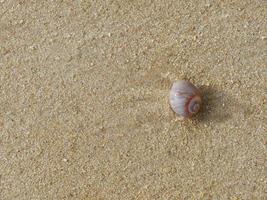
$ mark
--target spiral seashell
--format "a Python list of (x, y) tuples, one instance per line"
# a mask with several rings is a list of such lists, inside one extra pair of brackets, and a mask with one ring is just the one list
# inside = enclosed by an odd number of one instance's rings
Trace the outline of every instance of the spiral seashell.
[(198, 112), (200, 108), (201, 104), (201, 97), (198, 89), (191, 83), (187, 81), (183, 80), (179, 80), (179, 81), (174, 82), (171, 88), (169, 97), (170, 105), (174, 112), (183, 118), (188, 118), (192, 116)]

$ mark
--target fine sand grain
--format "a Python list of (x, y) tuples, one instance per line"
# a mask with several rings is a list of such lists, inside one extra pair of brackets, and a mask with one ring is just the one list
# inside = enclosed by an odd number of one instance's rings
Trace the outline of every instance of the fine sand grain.
[[(115, 0), (0, 0), (0, 200), (185, 200), (197, 199), (218, 200), (267, 200), (267, 9), (267, 0), (259, 0)], [(180, 122), (170, 108), (168, 102), (168, 96), (171, 83), (178, 79), (186, 79), (200, 87), (204, 100), (202, 111), (192, 120)]]

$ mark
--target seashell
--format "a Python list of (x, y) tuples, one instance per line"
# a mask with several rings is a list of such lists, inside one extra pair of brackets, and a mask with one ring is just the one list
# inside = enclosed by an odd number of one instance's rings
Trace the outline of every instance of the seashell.
[(169, 97), (170, 105), (173, 111), (177, 114), (183, 118), (188, 118), (192, 116), (198, 112), (200, 108), (201, 104), (201, 98), (199, 90), (191, 83), (187, 81), (183, 80), (179, 80), (179, 81), (174, 82), (171, 88)]

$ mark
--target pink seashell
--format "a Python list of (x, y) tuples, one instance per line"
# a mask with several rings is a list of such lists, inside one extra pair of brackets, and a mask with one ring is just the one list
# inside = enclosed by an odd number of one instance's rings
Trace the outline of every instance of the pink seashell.
[(192, 116), (198, 112), (200, 108), (201, 104), (201, 98), (199, 90), (191, 83), (187, 81), (183, 80), (179, 80), (179, 81), (174, 82), (171, 88), (170, 93), (169, 99), (171, 108), (172, 108), (175, 113), (184, 118), (188, 118)]

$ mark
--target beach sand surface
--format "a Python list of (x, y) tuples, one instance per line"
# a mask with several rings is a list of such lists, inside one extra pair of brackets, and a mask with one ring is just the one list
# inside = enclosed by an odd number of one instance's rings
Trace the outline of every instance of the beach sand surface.
[[(266, 0), (226, 0), (222, 1), (208, 0), (123, 0), (76, 0), (0, 0), (0, 200), (166, 200), (212, 199), (217, 200), (267, 200), (267, 195), (267, 4)], [(204, 102), (200, 113), (191, 120), (180, 121), (170, 108), (168, 100), (170, 87), (174, 81), (180, 79), (188, 80), (200, 88)]]

